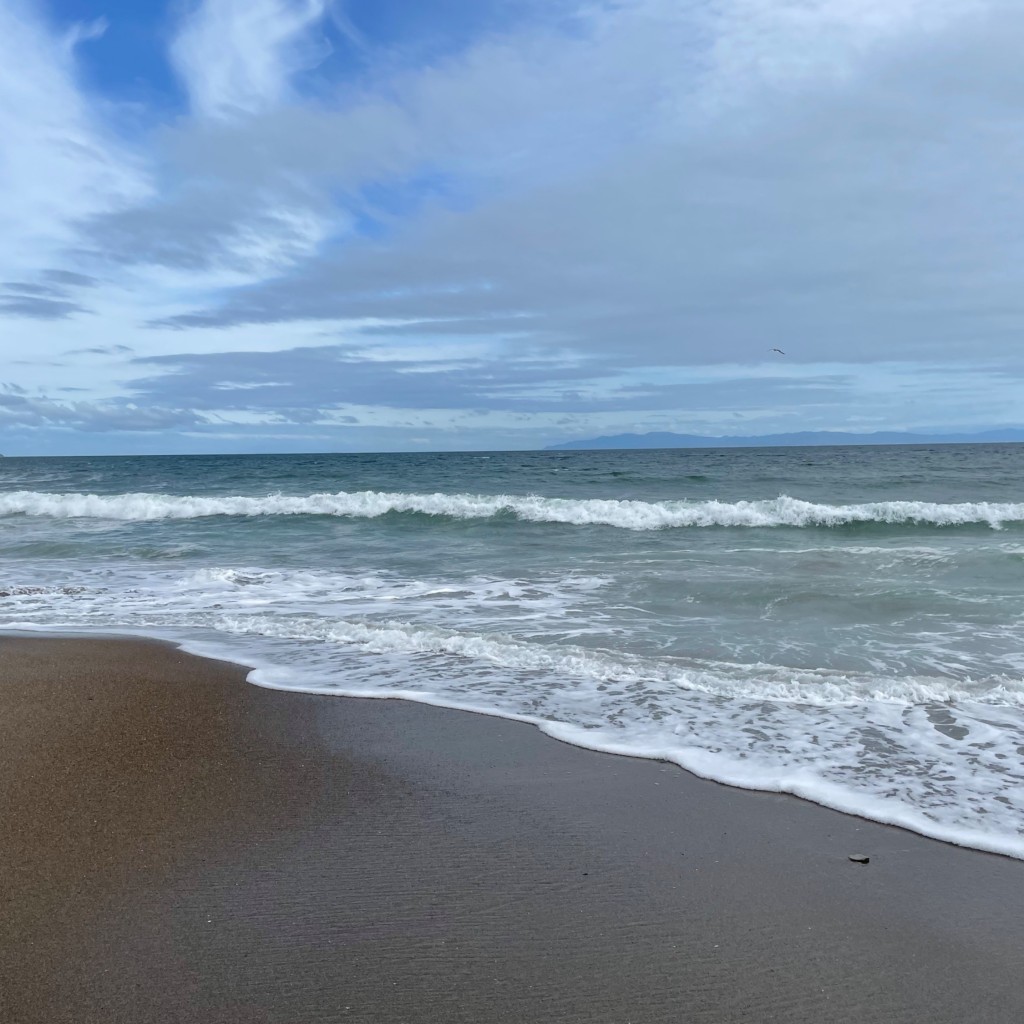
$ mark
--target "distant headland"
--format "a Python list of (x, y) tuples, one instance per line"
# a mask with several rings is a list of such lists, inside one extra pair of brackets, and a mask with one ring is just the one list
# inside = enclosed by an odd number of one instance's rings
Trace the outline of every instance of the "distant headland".
[(907, 432), (878, 432), (861, 434), (832, 431), (811, 431), (753, 436), (710, 436), (683, 434), (670, 432), (628, 433), (564, 442), (544, 447), (545, 451), (572, 450), (689, 448), (811, 446), (1011, 443), (1024, 441), (1024, 429), (1007, 428), (972, 434), (918, 434)]

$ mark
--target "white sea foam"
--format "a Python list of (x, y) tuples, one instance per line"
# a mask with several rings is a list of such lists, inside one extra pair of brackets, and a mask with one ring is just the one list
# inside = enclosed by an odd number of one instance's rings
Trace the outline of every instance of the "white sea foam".
[(207, 497), (139, 492), (112, 495), (18, 491), (0, 495), (0, 516), (20, 515), (122, 521), (182, 520), (210, 517), (313, 516), (375, 518), (392, 513), (411, 514), (458, 520), (485, 519), (508, 515), (523, 521), (581, 526), (606, 526), (638, 531), (694, 527), (834, 527), (869, 523), (947, 527), (976, 524), (998, 529), (1010, 523), (1024, 522), (1024, 503), (889, 501), (836, 505), (809, 502), (783, 495), (776, 498), (727, 502), (714, 500), (649, 502), (617, 499), (573, 499), (525, 495), (424, 494), (372, 491), (321, 493), (307, 495), (217, 496)]
[(656, 685), (715, 696), (827, 706), (871, 702), (912, 704), (966, 702), (1024, 706), (1024, 681), (1010, 679), (973, 686), (941, 677), (889, 678), (763, 664), (739, 664), (699, 659), (654, 659), (569, 645), (532, 643), (505, 636), (487, 636), (434, 627), (424, 628), (393, 620), (374, 623), (354, 621), (327, 621), (317, 618), (228, 615), (220, 620), (217, 627), (227, 633), (256, 635), (296, 641), (342, 644), (373, 654), (430, 655), (451, 656), (516, 672), (545, 673), (562, 681), (577, 680), (628, 687)]
[[(853, 699), (845, 678), (825, 680), (817, 701), (798, 697), (797, 674), (780, 666), (724, 665), (685, 668), (603, 652), (557, 649), (493, 638), (421, 629), (404, 624), (326, 623), (272, 618), (224, 619), (219, 626), (230, 633), (238, 629), (248, 642), (242, 661), (254, 666), (250, 681), (272, 688), (329, 694), (404, 699), (531, 722), (556, 739), (592, 749), (668, 761), (709, 779), (750, 789), (789, 793), (840, 810), (904, 827), (937, 839), (1024, 859), (1024, 772), (1020, 763), (1021, 707), (955, 701), (939, 680), (858, 680), (864, 692)], [(197, 651), (225, 656), (224, 633), (219, 640)], [(258, 653), (269, 634), (280, 646)], [(830, 703), (826, 695), (831, 687), (843, 703)], [(1020, 688), (1004, 695), (1019, 704)]]
[(565, 633), (581, 633), (608, 581), (598, 577), (426, 579), (329, 571), (232, 567), (179, 570), (147, 566), (105, 566), (77, 572), (46, 572), (7, 588), (0, 602), (0, 628), (70, 629), (155, 635), (184, 642), (190, 649), (250, 665), (254, 683), (290, 690), (412, 699), (533, 722), (555, 738), (596, 749), (663, 759), (727, 784), (787, 792), (939, 838), (1024, 858), (1024, 776), (1019, 751), (1024, 744), (1024, 685), (1018, 677), (970, 679), (810, 670), (785, 665), (633, 654), (614, 645), (614, 632), (568, 640), (552, 636), (552, 622), (566, 623)]
[[(248, 666), (250, 683), (273, 689), (337, 696), (406, 700), (533, 724), (553, 738), (591, 750), (671, 762), (699, 776), (733, 786), (767, 792), (788, 793), (837, 810), (900, 827), (954, 844), (1024, 860), (1024, 772), (1020, 771), (1021, 723), (1017, 709), (947, 705), (856, 704), (830, 708), (763, 701), (719, 700), (709, 704), (683, 696), (667, 709), (638, 692), (635, 705), (623, 705), (614, 694), (610, 707), (601, 707), (601, 692), (543, 687), (532, 693), (516, 687), (506, 672), (461, 674), (458, 688), (436, 684), (455, 680), (450, 671), (422, 672), (423, 664), (378, 657), (369, 662), (351, 660), (328, 648), (315, 651), (288, 645), (265, 646), (251, 633), (238, 645), (222, 634), (150, 628), (121, 628), (118, 633), (174, 640), (188, 652)], [(975, 738), (970, 743), (942, 731), (929, 716), (948, 711), (954, 727)], [(60, 631), (55, 625), (2, 622), (0, 629)], [(97, 627), (66, 626), (70, 632), (103, 632)]]

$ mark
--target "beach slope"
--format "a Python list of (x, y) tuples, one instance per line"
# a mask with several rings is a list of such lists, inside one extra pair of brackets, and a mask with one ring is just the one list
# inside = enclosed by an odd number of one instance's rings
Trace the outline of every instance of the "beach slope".
[(353, 700), (272, 691), (245, 684), (243, 669), (189, 656), (166, 644), (129, 640), (2, 637), (0, 641), (0, 1015), (5, 1024), (235, 1024), (573, 1022), (1017, 1022), (1024, 1019), (1024, 863), (960, 849), (781, 796), (730, 790), (665, 765), (588, 752), (557, 743), (530, 726), (398, 701)]

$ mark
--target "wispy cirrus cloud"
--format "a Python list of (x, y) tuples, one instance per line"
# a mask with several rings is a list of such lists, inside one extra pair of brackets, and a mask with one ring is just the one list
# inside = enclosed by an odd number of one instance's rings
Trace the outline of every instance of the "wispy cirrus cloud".
[(171, 46), (171, 57), (189, 95), (193, 111), (202, 117), (225, 118), (255, 114), (283, 103), (290, 95), (290, 82), (295, 73), (312, 67), (330, 51), (325, 38), (312, 32), (327, 10), (327, 0), (201, 0), (187, 13)]
[(83, 220), (143, 201), (151, 193), (143, 163), (109, 131), (83, 94), (76, 72), (75, 48), (86, 44), (90, 33), (72, 30), (56, 34), (39, 16), (38, 8), (21, 0), (11, 0), (0, 7), (0, 138), (4, 139), (0, 169), (0, 273), (7, 277), (54, 264), (64, 248), (76, 245), (79, 225)]

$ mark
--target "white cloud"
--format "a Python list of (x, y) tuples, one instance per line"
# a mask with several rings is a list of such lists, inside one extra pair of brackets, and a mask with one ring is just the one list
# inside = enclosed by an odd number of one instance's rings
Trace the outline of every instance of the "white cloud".
[(703, 85), (710, 98), (757, 99), (757, 92), (766, 88), (788, 89), (843, 80), (856, 71), (873, 49), (934, 33), (989, 6), (989, 0), (719, 0), (710, 7), (709, 27), (713, 40), (705, 62), (709, 73)]
[(19, 0), (10, 0), (0, 6), (0, 219), (0, 273), (5, 277), (53, 264), (66, 248), (76, 244), (82, 220), (140, 201), (150, 193), (147, 178), (136, 157), (106, 131), (77, 82), (75, 45), (94, 36), (99, 26), (88, 26), (61, 37), (47, 30), (36, 10)]
[(222, 118), (258, 113), (283, 102), (289, 95), (292, 76), (315, 65), (327, 52), (325, 39), (316, 37), (314, 29), (327, 10), (327, 0), (203, 0), (183, 23), (171, 49), (172, 59), (190, 95), (193, 111), (205, 117)]

